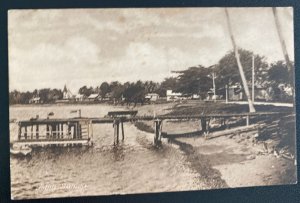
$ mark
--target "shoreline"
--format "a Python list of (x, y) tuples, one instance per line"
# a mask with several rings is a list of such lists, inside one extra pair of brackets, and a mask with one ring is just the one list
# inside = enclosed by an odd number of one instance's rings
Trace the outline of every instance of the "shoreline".
[[(277, 155), (274, 150), (272, 151), (273, 146), (279, 146), (277, 142), (272, 138), (254, 143), (253, 139), (258, 132), (257, 130), (237, 133), (233, 132), (206, 140), (199, 132), (199, 123), (192, 121), (184, 121), (179, 123), (173, 122), (166, 122), (163, 126), (163, 132), (168, 133), (168, 142), (172, 145), (176, 145), (179, 150), (184, 153), (191, 169), (195, 171), (199, 176), (199, 181), (204, 183), (208, 189), (228, 188), (289, 184), (297, 184), (297, 173), (296, 166), (293, 159), (288, 159), (281, 155)], [(160, 106), (158, 111), (170, 114), (176, 114), (182, 112), (191, 112), (195, 106), (186, 104), (176, 104), (174, 105)], [(151, 122), (138, 122), (135, 126), (140, 130), (150, 133), (154, 132)], [(190, 134), (186, 132), (194, 132), (194, 136), (181, 136), (177, 138), (172, 138), (172, 133), (178, 134)], [(142, 107), (141, 113), (152, 112), (152, 108)], [(281, 107), (279, 111), (291, 110), (291, 108)], [(270, 146), (266, 152), (264, 146)], [(281, 150), (286, 148), (286, 146), (281, 146)], [(294, 146), (289, 146), (292, 152)], [(274, 107), (266, 107), (272, 110)], [(219, 134), (223, 131), (217, 131)], [(228, 105), (234, 108), (234, 106)]]

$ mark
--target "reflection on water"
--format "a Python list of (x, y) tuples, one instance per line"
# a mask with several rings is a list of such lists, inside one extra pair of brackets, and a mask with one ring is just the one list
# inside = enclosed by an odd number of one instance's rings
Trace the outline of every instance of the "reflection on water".
[[(125, 140), (120, 142), (118, 146), (113, 146), (113, 129), (111, 124), (93, 125), (94, 139), (94, 146), (90, 148), (85, 147), (77, 148), (46, 148), (34, 150), (30, 157), (22, 158), (17, 158), (11, 157), (11, 181), (12, 195), (13, 199), (52, 197), (71, 196), (101, 195), (154, 192), (187, 190), (198, 189), (197, 176), (185, 163), (185, 157), (176, 149), (166, 145), (159, 149), (152, 147), (153, 135), (138, 131), (131, 123), (124, 124), (125, 134)], [(33, 117), (38, 114), (41, 118), (46, 116), (50, 112), (54, 112), (54, 117), (61, 118), (71, 117), (69, 110), (81, 108), (82, 112), (82, 116), (93, 117), (103, 116), (114, 107), (110, 106), (92, 105), (81, 106), (13, 107), (10, 108), (10, 118), (16, 118), (17, 120), (26, 119)], [(16, 139), (17, 131), (17, 125), (12, 123), (10, 126), (10, 133), (11, 140)]]

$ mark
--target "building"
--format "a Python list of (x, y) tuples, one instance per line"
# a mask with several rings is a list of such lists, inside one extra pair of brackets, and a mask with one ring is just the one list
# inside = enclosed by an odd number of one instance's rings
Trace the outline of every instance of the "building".
[(75, 101), (79, 102), (84, 100), (84, 95), (80, 94), (79, 94), (75, 96)]
[(100, 96), (99, 94), (91, 94), (88, 98), (87, 97), (88, 101), (97, 101)]
[(156, 93), (148, 93), (147, 95), (146, 93), (145, 99), (149, 99), (151, 101), (157, 101), (159, 99), (159, 95)]
[(65, 84), (63, 91), (63, 100), (69, 100), (73, 98), (73, 94), (71, 93), (69, 89), (68, 90)]
[[(228, 87), (228, 100), (231, 101), (238, 101), (245, 100), (247, 99), (243, 89), (240, 85), (234, 85)], [(254, 89), (254, 94), (255, 100), (259, 100), (264, 101), (268, 100), (269, 96), (268, 92), (266, 88), (258, 85), (256, 85)], [(250, 96), (252, 97), (252, 87), (249, 87)]]
[(166, 91), (167, 101), (173, 101), (180, 100), (182, 95), (182, 93), (173, 92), (172, 90), (168, 90)]
[(32, 104), (36, 104), (41, 103), (40, 97), (34, 97), (28, 101), (30, 102), (28, 103)]

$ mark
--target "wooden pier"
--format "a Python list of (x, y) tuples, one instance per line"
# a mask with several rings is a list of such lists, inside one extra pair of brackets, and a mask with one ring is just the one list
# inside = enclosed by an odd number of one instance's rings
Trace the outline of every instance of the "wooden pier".
[(19, 145), (32, 146), (75, 146), (88, 145), (92, 144), (93, 131), (92, 130), (92, 123), (90, 119), (86, 118), (73, 118), (71, 119), (32, 119), (18, 122), (19, 129), (18, 130), (18, 139), (15, 143)]
[(205, 135), (209, 133), (210, 129), (210, 121), (213, 119), (219, 119), (226, 128), (229, 119), (243, 120), (246, 126), (250, 125), (253, 118), (264, 116), (281, 116), (291, 114), (290, 112), (267, 112), (245, 113), (231, 114), (233, 113), (223, 114), (211, 114), (189, 115), (172, 115), (150, 116), (136, 116), (137, 111), (115, 111), (113, 112), (108, 112), (108, 115), (104, 117), (88, 118), (80, 118), (82, 117), (66, 119), (32, 119), (18, 122), (19, 128), (17, 143), (29, 146), (67, 146), (88, 145), (92, 144), (93, 132), (92, 124), (99, 124), (112, 123), (114, 131), (113, 138), (114, 136), (114, 145), (118, 144), (120, 140), (120, 132), (121, 130), (122, 140), (125, 140), (124, 122), (149, 121), (154, 121), (154, 145), (161, 144), (163, 120), (198, 120), (201, 130)]

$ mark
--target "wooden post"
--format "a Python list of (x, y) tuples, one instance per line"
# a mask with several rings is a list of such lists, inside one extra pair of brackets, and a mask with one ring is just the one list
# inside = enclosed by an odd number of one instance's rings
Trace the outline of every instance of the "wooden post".
[(61, 138), (63, 139), (64, 134), (63, 127), (64, 124), (61, 124)]
[(202, 132), (206, 132), (207, 128), (207, 124), (206, 119), (205, 117), (201, 117), (201, 130)]
[(60, 124), (58, 122), (57, 127), (57, 137), (59, 140), (60, 136)]
[(46, 138), (49, 139), (49, 134), (50, 128), (49, 130), (49, 125), (47, 123), (46, 128)]
[(118, 135), (119, 131), (118, 133), (119, 129), (118, 130), (119, 126), (119, 122), (116, 118), (113, 122), (114, 132), (114, 145), (117, 144), (118, 144), (119, 140), (119, 133)]
[(121, 121), (121, 125), (122, 135), (122, 140), (124, 140), (124, 130), (123, 121)]
[(52, 128), (54, 132), (52, 134), (53, 138), (56, 139), (56, 136), (57, 132), (56, 134), (57, 128), (56, 124), (54, 124), (53, 123)]
[(117, 143), (119, 143), (119, 121), (117, 121)]
[(38, 141), (39, 137), (39, 124), (37, 124), (36, 127), (36, 138)]
[(21, 140), (21, 136), (22, 128), (20, 122), (18, 125), (19, 129), (18, 127), (18, 140)]
[(31, 124), (31, 131), (30, 138), (33, 139), (33, 124)]
[(71, 134), (71, 126), (69, 122), (68, 121), (67, 128), (67, 136), (68, 138)]
[(249, 115), (247, 115), (246, 118), (246, 125), (249, 126)]
[(154, 121), (155, 125), (155, 130), (154, 141), (154, 145), (157, 145), (159, 142), (159, 138), (161, 134), (161, 120), (157, 119)]
[(213, 89), (214, 99), (213, 99), (215, 103), (216, 101), (216, 92), (215, 79), (215, 72), (212, 73), (213, 85)]
[(226, 85), (225, 88), (225, 92), (226, 104), (228, 103), (228, 85)]
[(160, 125), (159, 137), (159, 141), (161, 141), (162, 133), (162, 128), (163, 124), (162, 126), (163, 122), (162, 119)]
[(25, 126), (25, 131), (24, 136), (26, 140), (27, 138), (27, 126)]

